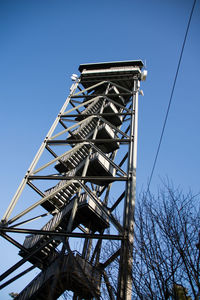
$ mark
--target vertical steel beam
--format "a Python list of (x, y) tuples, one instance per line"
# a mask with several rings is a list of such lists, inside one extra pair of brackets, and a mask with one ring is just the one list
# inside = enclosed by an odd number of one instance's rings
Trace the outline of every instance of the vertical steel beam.
[(132, 105), (131, 124), (130, 131), (131, 141), (129, 146), (128, 169), (128, 179), (126, 187), (126, 193), (124, 205), (123, 227), (124, 229), (124, 238), (121, 244), (121, 251), (119, 268), (118, 281), (118, 289), (117, 300), (131, 300), (132, 292), (132, 279), (133, 245), (134, 223), (135, 196), (136, 182), (136, 172), (137, 150), (137, 145), (138, 111), (138, 80), (135, 80), (133, 90)]

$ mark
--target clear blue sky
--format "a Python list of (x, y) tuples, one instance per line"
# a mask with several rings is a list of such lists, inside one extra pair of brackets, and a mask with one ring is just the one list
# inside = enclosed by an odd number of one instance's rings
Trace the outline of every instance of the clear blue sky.
[[(57, 1), (47, 0), (34, 1), (30, 0), (0, 0), (0, 90), (1, 108), (0, 112), (1, 144), (0, 152), (1, 162), (1, 210), (3, 215), (10, 201), (54, 119), (68, 94), (71, 83), (70, 75), (77, 72), (79, 64), (107, 61), (132, 60), (143, 59), (146, 63), (149, 74), (147, 80), (141, 85), (145, 96), (139, 98), (139, 133), (137, 183), (138, 191), (147, 185), (156, 151), (169, 99), (186, 28), (193, 1), (189, 0), (172, 0), (164, 1), (154, 0), (132, 1), (128, 0), (74, 1), (61, 0)], [(176, 185), (180, 185), (184, 190), (191, 188), (195, 193), (200, 191), (200, 181), (199, 176), (200, 156), (199, 152), (200, 146), (199, 134), (200, 126), (199, 114), (200, 110), (200, 61), (199, 57), (200, 49), (200, 0), (197, 1), (185, 49), (163, 141), (152, 183), (153, 191), (160, 182), (160, 177), (168, 176)], [(4, 242), (0, 250), (4, 263), (0, 263), (2, 271), (17, 260), (17, 250), (12, 246)], [(28, 277), (9, 286), (4, 290), (0, 292), (0, 299), (5, 300), (9, 299), (8, 293), (12, 291), (20, 291)]]

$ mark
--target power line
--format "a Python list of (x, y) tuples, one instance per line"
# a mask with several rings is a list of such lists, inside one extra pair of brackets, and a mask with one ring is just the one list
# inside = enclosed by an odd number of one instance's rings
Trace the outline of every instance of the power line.
[(184, 40), (182, 46), (181, 53), (179, 59), (175, 76), (174, 80), (170, 97), (168, 105), (167, 110), (164, 121), (159, 142), (152, 169), (148, 185), (147, 190), (148, 193), (149, 189), (153, 175), (157, 161), (164, 133), (168, 117), (172, 100), (176, 83), (179, 71), (182, 58), (186, 42), (189, 29), (193, 13), (196, 2), (196, 0), (194, 0), (190, 15), (188, 22), (187, 28), (185, 33)]

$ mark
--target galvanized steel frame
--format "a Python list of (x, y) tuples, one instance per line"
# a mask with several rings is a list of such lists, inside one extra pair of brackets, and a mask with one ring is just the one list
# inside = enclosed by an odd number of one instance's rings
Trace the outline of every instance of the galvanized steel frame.
[[(104, 80), (83, 89), (79, 86), (84, 83), (81, 79), (77, 79), (70, 89), (71, 92), (60, 111), (31, 164), (1, 221), (0, 233), (2, 237), (8, 240), (17, 247), (24, 250), (27, 254), (21, 261), (9, 269), (0, 276), (0, 280), (4, 279), (32, 256), (34, 255), (36, 251), (30, 252), (12, 238), (7, 235), (8, 232), (26, 234), (38, 234), (47, 235), (55, 239), (65, 239), (70, 237), (83, 238), (86, 242), (89, 239), (98, 240), (92, 256), (92, 260), (100, 255), (102, 240), (117, 240), (121, 241), (121, 250), (118, 249), (111, 257), (100, 263), (110, 299), (114, 299), (113, 293), (105, 268), (120, 255), (118, 287), (116, 298), (130, 300), (132, 288), (132, 274), (131, 274), (134, 221), (135, 191), (136, 177), (137, 145), (138, 101), (139, 84), (140, 78), (138, 74), (134, 76), (134, 85), (132, 91), (126, 88), (109, 80)], [(74, 233), (70, 231), (77, 208), (77, 203), (75, 202), (67, 232), (61, 232), (30, 229), (25, 229), (18, 226), (48, 215), (49, 213), (39, 215), (34, 218), (30, 219), (14, 224), (13, 223), (52, 197), (57, 191), (47, 196), (37, 187), (33, 185), (32, 180), (68, 180), (66, 184), (62, 186), (62, 189), (73, 183), (79, 184), (78, 195), (83, 190), (99, 205), (86, 183), (89, 179), (95, 181), (101, 180), (105, 181), (105, 187), (99, 188), (100, 194), (106, 191), (105, 201), (106, 209), (101, 208), (109, 218), (111, 222), (118, 231), (119, 235), (100, 233), (102, 234), (95, 234), (82, 230), (84, 233)], [(98, 148), (98, 144), (103, 143), (109, 143), (108, 139), (96, 139), (97, 130), (97, 126), (92, 138), (81, 140), (83, 139), (60, 140), (56, 139), (84, 123), (86, 119), (79, 121), (71, 120), (76, 123), (69, 127), (64, 124), (78, 115), (70, 113), (75, 112), (80, 113), (79, 109), (93, 102), (94, 98), (87, 100), (91, 95), (87, 95), (88, 91), (91, 91), (100, 86), (104, 86), (105, 94), (93, 94), (92, 97), (101, 97), (123, 110), (118, 113), (103, 113), (103, 112), (85, 115), (87, 120), (96, 117), (99, 122), (103, 122), (111, 127), (116, 132), (121, 135), (121, 138), (113, 138), (112, 141), (119, 142), (119, 144), (127, 144), (129, 149), (118, 165), (113, 161), (117, 151), (116, 149), (110, 158), (106, 155)], [(86, 160), (86, 164), (81, 176), (51, 175), (35, 175), (56, 162), (62, 162), (62, 158), (67, 154), (73, 152), (73, 148), (58, 156), (49, 146), (63, 144), (78, 144), (80, 142), (90, 146), (90, 153), (94, 149), (104, 157), (121, 175), (115, 178), (107, 176), (86, 176), (89, 162), (89, 155)], [(43, 198), (11, 218), (10, 217), (26, 185), (28, 185)], [(108, 184), (106, 183), (111, 180), (114, 181), (122, 181), (126, 182), (126, 188), (110, 208), (108, 206), (108, 199), (112, 183)], [(125, 131), (114, 125), (103, 117), (121, 116), (125, 118), (130, 115), (129, 125)], [(119, 223), (112, 213), (123, 200), (124, 202), (124, 208), (123, 225)], [(45, 149), (53, 155), (54, 159), (48, 162), (39, 168), (35, 169)], [(131, 96), (131, 103), (129, 108), (121, 104), (109, 97), (116, 96), (122, 97), (127, 95)], [(59, 123), (65, 129), (55, 134), (53, 134)], [(127, 168), (126, 173), (121, 167), (127, 159)], [(11, 282), (26, 273), (27, 270), (14, 277)], [(107, 94), (110, 86), (116, 91), (112, 94)], [(85, 103), (75, 100), (82, 98), (86, 99)], [(74, 106), (66, 111), (69, 104)], [(0, 289), (10, 282), (1, 285)], [(119, 92), (120, 89), (125, 92)], [(130, 128), (130, 134), (127, 133)], [(75, 91), (79, 88), (79, 92)]]

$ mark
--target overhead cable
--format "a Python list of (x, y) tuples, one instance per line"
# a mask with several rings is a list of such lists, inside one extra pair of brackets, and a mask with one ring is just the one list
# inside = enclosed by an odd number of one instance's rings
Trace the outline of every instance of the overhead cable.
[(193, 13), (196, 2), (196, 0), (194, 0), (194, 2), (191, 11), (187, 26), (183, 42), (179, 59), (175, 76), (174, 80), (170, 97), (166, 113), (162, 129), (161, 134), (154, 161), (151, 173), (148, 184), (147, 191), (148, 193), (152, 179), (157, 161), (161, 145), (164, 134), (167, 121), (169, 113), (172, 100), (174, 92), (177, 79), (180, 67), (183, 54), (187, 38)]

